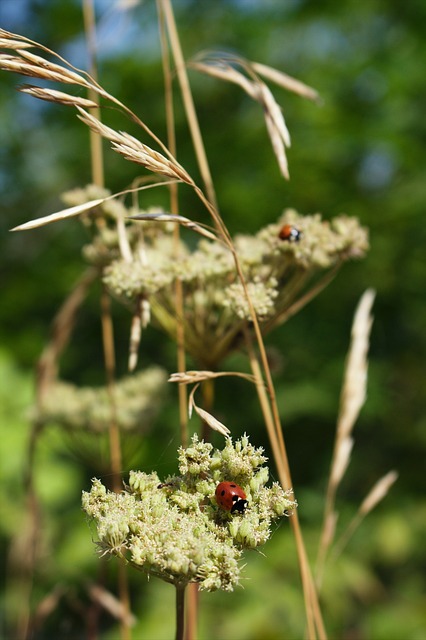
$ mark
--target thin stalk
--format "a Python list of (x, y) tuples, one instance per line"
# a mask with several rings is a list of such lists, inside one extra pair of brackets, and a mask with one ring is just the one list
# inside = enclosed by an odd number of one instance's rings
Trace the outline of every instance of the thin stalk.
[[(33, 633), (32, 622), (30, 612), (30, 604), (34, 582), (34, 573), (37, 560), (38, 540), (41, 529), (41, 511), (37, 495), (34, 478), (35, 474), (35, 459), (37, 446), (42, 430), (42, 426), (36, 418), (32, 424), (28, 448), (26, 466), (24, 470), (24, 483), (28, 511), (29, 523), (27, 537), (28, 542), (26, 546), (28, 553), (25, 574), (22, 578), (20, 588), (22, 606), (20, 610), (20, 616), (16, 623), (16, 637), (20, 640), (32, 637)], [(74, 325), (77, 312), (87, 294), (88, 289), (97, 276), (97, 270), (89, 268), (85, 273), (66, 299), (53, 320), (51, 329), (52, 337), (43, 350), (37, 364), (36, 387), (36, 395), (37, 413), (41, 412), (45, 395), (49, 392), (50, 385), (57, 375), (58, 361), (60, 355), (68, 343)]]
[[(83, 13), (85, 33), (87, 47), (89, 60), (89, 72), (93, 79), (97, 82), (96, 41), (96, 24), (93, 4), (93, 0), (83, 0)], [(92, 175), (93, 183), (101, 187), (104, 187), (104, 169), (102, 145), (102, 140), (101, 136), (90, 129), (90, 144)], [(88, 88), (88, 98), (97, 104), (98, 106), (92, 110), (93, 115), (100, 120), (101, 116), (99, 105), (99, 94), (93, 88)]]
[[(157, 0), (157, 8), (159, 16), (160, 39), (162, 54), (162, 65), (164, 77), (165, 105), (168, 147), (173, 155), (177, 157), (177, 148), (175, 130), (175, 123), (173, 103), (173, 88), (172, 75), (170, 67), (169, 53), (161, 1)], [(176, 594), (177, 622), (176, 637), (178, 637), (180, 623), (185, 627), (185, 640), (193, 640), (196, 636), (198, 621), (198, 584), (190, 583), (188, 590), (187, 607), (185, 612), (185, 602), (180, 603), (178, 588)], [(177, 357), (177, 372), (184, 372), (186, 368), (186, 355), (184, 317), (184, 300), (183, 285), (180, 278), (176, 278), (175, 287), (176, 335)], [(187, 385), (178, 385), (180, 437), (182, 447), (188, 446)], [(172, 183), (169, 187), (171, 213), (179, 214), (178, 195), (178, 183)], [(174, 232), (174, 254), (178, 258), (180, 239), (180, 225), (175, 225)], [(177, 611), (181, 606), (183, 610), (181, 619)], [(181, 598), (184, 600), (184, 593)]]
[[(183, 289), (181, 280), (177, 278), (175, 285), (175, 301), (177, 313), (176, 328), (177, 356), (177, 364), (178, 372), (184, 372), (186, 368), (185, 332), (183, 323), (180, 319), (183, 313)], [(181, 443), (184, 448), (188, 445), (188, 425), (187, 402), (187, 390), (186, 385), (178, 385), (179, 411), (179, 416), (181, 439)]]
[(184, 640), (185, 614), (185, 593), (186, 585), (175, 584), (176, 592), (176, 629), (175, 640)]
[[(122, 489), (121, 477), (122, 461), (120, 432), (117, 417), (117, 410), (115, 396), (115, 355), (113, 329), (110, 298), (104, 288), (101, 295), (101, 312), (102, 332), (107, 392), (109, 400), (110, 410), (109, 438), (110, 450), (110, 461), (112, 477), (112, 483), (114, 491), (118, 492)], [(120, 562), (118, 566), (118, 589), (120, 601), (126, 613), (130, 612), (130, 602), (127, 571), (126, 565)], [(120, 618), (120, 635), (123, 640), (130, 640), (131, 636), (131, 630), (128, 623), (129, 615)]]
[(182, 97), (186, 113), (192, 139), (201, 175), (209, 201), (217, 209), (217, 201), (207, 157), (198, 121), (187, 74), (185, 62), (178, 34), (172, 6), (170, 0), (159, 0), (166, 22), (171, 47), (175, 61), (176, 71), (181, 90)]
[[(177, 149), (175, 131), (175, 123), (173, 103), (172, 75), (170, 67), (169, 54), (161, 1), (157, 0), (157, 8), (159, 16), (159, 24), (162, 55), (162, 64), (164, 79), (165, 103), (167, 134), (168, 147), (174, 158), (177, 154)], [(181, 281), (178, 277), (175, 282), (176, 339), (177, 349), (177, 370), (183, 373), (186, 369), (186, 351), (185, 347), (184, 312), (183, 286)], [(188, 443), (187, 390), (185, 385), (178, 385), (179, 411), (179, 416), (181, 439), (181, 444), (185, 447)], [(177, 215), (179, 211), (178, 200), (178, 183), (171, 183), (169, 187), (171, 213)], [(180, 237), (180, 226), (175, 224), (174, 233), (174, 255), (178, 258)]]
[(109, 296), (104, 288), (101, 295), (101, 314), (102, 334), (107, 393), (109, 398), (110, 412), (109, 440), (110, 444), (110, 460), (112, 475), (112, 483), (114, 491), (120, 492), (122, 488), (121, 479), (122, 459), (121, 450), (120, 433), (117, 418), (117, 410), (115, 396), (115, 354), (113, 328), (111, 313), (111, 304)]
[(298, 312), (318, 295), (321, 291), (327, 287), (334, 278), (340, 268), (342, 263), (339, 261), (310, 289), (281, 313), (273, 319), (273, 322), (264, 324), (264, 328), (265, 332), (269, 331), (275, 327), (281, 325)]
[[(115, 398), (115, 356), (113, 330), (109, 296), (104, 288), (101, 295), (101, 319), (104, 356), (110, 412), (109, 438), (110, 450), (110, 458), (113, 487), (116, 492), (121, 491), (121, 480), (122, 458), (120, 435)], [(97, 65), (96, 21), (93, 0), (83, 0), (83, 13), (86, 41), (88, 50), (90, 74), (96, 83), (98, 78)], [(104, 187), (104, 168), (102, 144), (102, 137), (90, 128), (90, 142), (92, 177), (93, 183), (100, 187)], [(128, 615), (130, 609), (130, 602), (127, 569), (124, 564), (120, 563), (118, 569), (118, 590), (121, 604)], [(122, 640), (131, 640), (131, 631), (128, 622), (128, 616), (122, 616), (120, 623), (120, 633)], [(93, 114), (96, 118), (101, 119), (99, 93), (92, 88), (88, 88), (88, 97), (98, 105)], [(99, 220), (98, 225), (103, 223)]]
[[(203, 399), (203, 407), (207, 412), (212, 413), (214, 404), (215, 387), (214, 380), (210, 379), (203, 380), (202, 387), (201, 387)], [(202, 429), (202, 439), (209, 442), (210, 438), (211, 429), (203, 420)]]
[(200, 594), (197, 583), (190, 583), (188, 587), (186, 603), (186, 615), (185, 619), (186, 623), (185, 632), (185, 640), (193, 640), (197, 635), (198, 622), (199, 602)]
[[(248, 305), (258, 348), (267, 390), (269, 397), (269, 403), (280, 454), (276, 461), (281, 483), (285, 490), (293, 487), (290, 470), (276, 398), (274, 386), (259, 322), (250, 297), (240, 262), (228, 230), (219, 213), (208, 200), (200, 188), (193, 184), (194, 190), (211, 214), (219, 231), (222, 232), (222, 238), (232, 254), (238, 277), (242, 285)], [(297, 512), (291, 517), (291, 523), (295, 537), (304, 594), (308, 624), (309, 638), (316, 639), (315, 631), (309, 623), (310, 615), (314, 617), (320, 640), (326, 640), (326, 635), (315, 587), (310, 570)], [(263, 384), (263, 377), (259, 382)]]
[(253, 342), (247, 324), (243, 324), (243, 330), (244, 338), (252, 372), (254, 376), (259, 401), (273, 453), (276, 462), (280, 461), (280, 451), (274, 425), (273, 418), (269, 402), (265, 385), (263, 381), (260, 366), (253, 347)]
[[(244, 334), (252, 372), (255, 377), (258, 396), (260, 405), (277, 468), (278, 473), (281, 484), (286, 488), (291, 488), (291, 477), (288, 479), (282, 459), (282, 455), (277, 436), (270, 404), (262, 377), (259, 363), (255, 355), (251, 337), (246, 325), (244, 328)], [(298, 521), (294, 524), (297, 517), (297, 512), (295, 511), (290, 519), (295, 537), (299, 561), (299, 565), (302, 581), (308, 630), (308, 638), (312, 639), (316, 637), (315, 630), (313, 606), (311, 606), (312, 598), (312, 591), (309, 578), (309, 567)]]
[[(27, 537), (28, 542), (27, 551), (28, 556), (26, 560), (25, 571), (20, 581), (20, 592), (21, 604), (19, 614), (16, 623), (16, 637), (20, 640), (29, 640), (32, 636), (34, 632), (31, 616), (31, 597), (33, 593), (34, 583), (34, 575), (37, 558), (37, 552), (39, 545), (38, 539), (41, 528), (41, 514), (34, 481), (35, 455), (37, 445), (41, 431), (41, 427), (37, 420), (32, 423), (27, 458), (27, 465), (24, 478), (26, 493), (26, 498), (29, 520), (29, 529)], [(14, 575), (11, 569), (10, 574)]]

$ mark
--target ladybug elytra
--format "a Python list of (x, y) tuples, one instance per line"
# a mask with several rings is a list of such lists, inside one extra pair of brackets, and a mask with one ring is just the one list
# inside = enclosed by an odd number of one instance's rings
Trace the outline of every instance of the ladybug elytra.
[(223, 481), (216, 486), (215, 494), (216, 500), (218, 505), (225, 510), (230, 512), (232, 514), (238, 511), (240, 513), (244, 513), (247, 505), (246, 494), (240, 486), (232, 482), (227, 481)]
[(280, 230), (278, 236), (282, 240), (292, 242), (299, 242), (302, 236), (301, 231), (295, 227), (289, 224), (285, 224)]

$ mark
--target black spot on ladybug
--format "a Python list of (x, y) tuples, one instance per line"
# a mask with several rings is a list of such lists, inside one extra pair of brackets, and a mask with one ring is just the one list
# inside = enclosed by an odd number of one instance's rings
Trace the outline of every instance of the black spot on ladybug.
[(302, 236), (302, 232), (295, 227), (289, 224), (285, 224), (280, 230), (278, 236), (281, 240), (289, 242), (299, 242)]
[(243, 489), (238, 485), (234, 483), (225, 481), (220, 483), (216, 488), (215, 494), (216, 500), (219, 506), (232, 514), (236, 512), (244, 513), (247, 505), (246, 495)]

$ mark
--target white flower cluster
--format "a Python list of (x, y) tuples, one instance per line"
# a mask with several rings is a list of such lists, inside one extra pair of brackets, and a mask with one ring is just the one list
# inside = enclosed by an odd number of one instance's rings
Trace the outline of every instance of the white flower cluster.
[[(214, 450), (211, 444), (200, 441), (195, 435), (190, 446), (179, 450), (179, 476), (170, 477), (163, 484), (156, 473), (130, 472), (129, 487), (121, 494), (108, 491), (99, 480), (94, 480), (91, 491), (83, 493), (83, 507), (87, 514), (95, 520), (101, 550), (116, 555), (135, 568), (174, 584), (198, 583), (200, 588), (211, 591), (216, 589), (231, 590), (239, 583), (240, 571), (239, 560), (244, 549), (253, 549), (267, 541), (272, 520), (291, 513), (296, 506), (289, 492), (284, 492), (278, 484), (266, 487), (269, 475), (262, 449), (253, 448), (246, 436), (234, 443), (229, 437), (223, 450)], [(247, 498), (247, 507), (244, 513), (233, 514), (216, 504), (215, 491), (217, 484), (225, 480), (239, 483)]]
[[(175, 283), (178, 278), (182, 282), (183, 298), (183, 319), (186, 348), (201, 367), (214, 370), (228, 353), (240, 344), (243, 323), (252, 321), (249, 302), (237, 273), (233, 256), (224, 244), (202, 238), (193, 249), (173, 237), (173, 223), (149, 219), (145, 221), (126, 221), (125, 231), (130, 253), (122, 258), (118, 230), (107, 225), (100, 229), (92, 244), (85, 248), (85, 256), (103, 269), (104, 282), (115, 296), (136, 308), (138, 300), (145, 299), (151, 306), (153, 320), (169, 335), (175, 338), (177, 324)], [(268, 332), (283, 322), (307, 301), (322, 287), (318, 285), (331, 269), (341, 266), (345, 261), (362, 257), (368, 249), (368, 233), (355, 218), (341, 216), (325, 222), (319, 214), (303, 216), (288, 208), (275, 223), (266, 226), (254, 235), (237, 235), (234, 244), (250, 299), (263, 331)], [(124, 214), (107, 209), (107, 217), (114, 220)], [(286, 227), (292, 230), (288, 240), (281, 230)]]
[[(37, 409), (37, 420), (45, 425), (53, 423), (71, 431), (96, 434), (107, 433), (111, 422), (111, 408), (110, 401), (106, 387), (78, 387), (72, 384), (56, 380), (51, 386), (49, 393), (45, 395), (42, 406)], [(122, 430), (128, 432), (143, 432), (156, 415), (166, 392), (167, 380), (166, 372), (162, 368), (153, 366), (131, 376), (126, 377), (116, 383), (115, 390), (115, 400), (117, 415), (117, 420)]]

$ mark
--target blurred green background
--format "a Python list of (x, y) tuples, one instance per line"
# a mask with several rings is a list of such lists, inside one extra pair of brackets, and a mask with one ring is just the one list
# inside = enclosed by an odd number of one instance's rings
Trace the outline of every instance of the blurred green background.
[[(398, 483), (357, 532), (339, 562), (328, 567), (322, 595), (325, 623), (332, 639), (426, 639), (425, 464), (426, 420), (424, 415), (426, 336), (424, 207), (426, 203), (425, 146), (426, 3), (371, 0), (329, 2), (265, 0), (176, 1), (176, 15), (186, 58), (206, 49), (224, 49), (276, 67), (317, 88), (323, 100), (320, 106), (274, 88), (292, 136), (289, 183), (280, 178), (259, 108), (236, 88), (191, 73), (191, 81), (222, 215), (232, 233), (251, 232), (276, 219), (285, 207), (330, 218), (342, 212), (358, 217), (370, 230), (371, 249), (365, 261), (347, 264), (327, 290), (288, 323), (267, 337), (302, 523), (311, 559), (315, 558), (345, 358), (353, 313), (362, 292), (370, 286), (376, 290), (369, 370), (368, 398), (356, 428), (352, 461), (338, 498), (340, 532), (376, 480), (392, 468), (400, 472)], [(2, 566), (9, 578), (2, 602), (7, 611), (19, 610), (19, 580), (13, 574), (25, 540), (26, 514), (23, 481), (29, 438), (28, 410), (34, 400), (34, 365), (48, 337), (51, 319), (85, 267), (80, 252), (89, 234), (75, 219), (25, 233), (8, 234), (10, 227), (61, 208), (60, 192), (90, 183), (89, 135), (70, 109), (42, 103), (14, 91), (26, 79), (2, 73), (0, 80), (1, 301), (0, 305), (1, 519)], [(84, 585), (100, 572), (89, 529), (80, 509), (80, 495), (98, 470), (78, 453), (79, 445), (50, 428), (40, 440), (36, 456), (36, 486), (42, 508), (42, 547), (31, 599), (34, 607), (60, 584), (64, 595), (35, 638), (86, 638), (84, 607), (89, 606)], [(248, 555), (245, 587), (232, 594), (202, 594), (199, 638), (229, 640), (300, 638), (304, 634), (303, 605), (293, 542), (288, 523), (283, 523), (261, 554)], [(100, 82), (131, 108), (165, 140), (163, 85), (154, 2), (143, 2), (124, 12), (112, 0), (98, 1)], [(46, 44), (78, 66), (87, 67), (80, 0), (1, 0), (0, 26)], [(61, 376), (78, 384), (104, 384), (98, 290), (94, 290), (81, 312), (72, 342), (61, 362)], [(136, 640), (172, 638), (174, 595), (170, 586), (134, 574), (131, 579)], [(179, 444), (176, 389), (172, 389), (150, 437), (137, 445), (137, 466), (166, 475), (175, 469), (175, 451)], [(236, 436), (248, 431), (256, 445), (268, 446), (256, 399), (238, 382), (216, 385), (216, 412)], [(143, 336), (141, 367), (157, 362), (170, 371), (176, 370), (174, 346), (152, 328)], [(127, 187), (140, 171), (105, 147), (106, 184), (113, 192)], [(193, 175), (198, 175), (180, 100), (176, 100), (178, 159)], [(119, 374), (126, 372), (129, 316), (117, 304), (113, 306)], [(206, 215), (191, 193), (181, 188), (180, 212), (207, 223)], [(144, 196), (143, 205), (167, 204), (167, 194), (156, 189)], [(118, 638), (114, 619), (102, 616), (102, 638)], [(111, 113), (111, 123), (138, 136), (138, 131)], [(115, 591), (114, 562), (109, 562), (106, 586)], [(229, 367), (245, 363), (236, 356)]]

